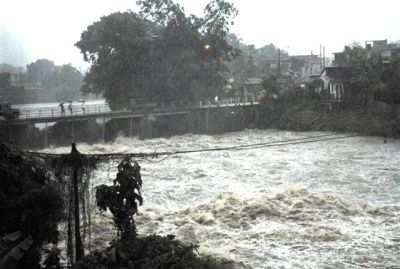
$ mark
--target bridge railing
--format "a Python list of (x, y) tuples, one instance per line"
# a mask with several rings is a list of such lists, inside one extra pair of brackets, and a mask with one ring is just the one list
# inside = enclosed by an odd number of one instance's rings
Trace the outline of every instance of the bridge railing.
[[(27, 119), (40, 118), (38, 119), (49, 118), (70, 117), (84, 115), (91, 115), (105, 113), (111, 113), (111, 110), (107, 104), (99, 104), (87, 105), (83, 106), (81, 104), (73, 105), (70, 111), (68, 105), (64, 105), (64, 113), (60, 106), (48, 107), (44, 107), (20, 108), (20, 114), (19, 119)], [(253, 98), (224, 98), (226, 99), (212, 100), (202, 100), (197, 103), (193, 104), (178, 105), (168, 106), (156, 108), (152, 111), (157, 112), (175, 111), (183, 109), (196, 108), (219, 107), (236, 106), (256, 104), (259, 103)]]
[(216, 100), (205, 100), (199, 101), (199, 103), (195, 106), (200, 107), (211, 107), (236, 106), (245, 105), (258, 104), (258, 100), (257, 102), (254, 97), (233, 97), (231, 98), (227, 98)]
[(104, 113), (112, 112), (107, 104), (103, 104), (101, 105), (88, 105), (84, 107), (80, 105), (72, 106), (71, 110), (66, 106), (64, 106), (64, 112), (62, 112), (61, 107), (54, 107), (32, 108), (20, 108), (20, 114), (19, 119), (42, 118), (68, 117), (72, 116)]

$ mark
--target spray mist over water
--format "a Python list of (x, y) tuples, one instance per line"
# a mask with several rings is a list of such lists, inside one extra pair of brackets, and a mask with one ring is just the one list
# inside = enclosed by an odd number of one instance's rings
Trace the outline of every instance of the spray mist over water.
[[(214, 253), (242, 262), (255, 268), (281, 267), (286, 268), (329, 268), (388, 267), (400, 264), (399, 252), (400, 248), (400, 207), (398, 203), (400, 196), (400, 143), (393, 140), (384, 145), (382, 139), (373, 137), (357, 137), (346, 139), (241, 151), (222, 151), (175, 155), (159, 163), (141, 161), (145, 205), (139, 209), (139, 215), (136, 221), (141, 234), (155, 233), (166, 234), (170, 233), (187, 242), (200, 244), (200, 251), (204, 253)], [(161, 138), (141, 141), (136, 138), (119, 138), (110, 144), (78, 145), (78, 149), (83, 153), (108, 153), (155, 152), (222, 147), (315, 136), (324, 133), (300, 133), (269, 130), (265, 131), (248, 130), (241, 132), (210, 136), (206, 135), (183, 135), (167, 139)], [(110, 183), (116, 172), (116, 164), (109, 164), (100, 171), (95, 184)], [(110, 229), (98, 229), (98, 235), (101, 239), (114, 237)], [(52, 152), (69, 152), (69, 148), (54, 148)], [(108, 218), (98, 218), (100, 225), (110, 223)]]

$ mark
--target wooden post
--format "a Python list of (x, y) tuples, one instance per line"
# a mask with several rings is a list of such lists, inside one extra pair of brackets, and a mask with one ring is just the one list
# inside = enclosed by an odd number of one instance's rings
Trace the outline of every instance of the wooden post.
[(80, 222), (79, 199), (78, 175), (80, 163), (80, 154), (76, 148), (76, 144), (72, 143), (71, 153), (71, 157), (73, 173), (72, 177), (74, 201), (74, 216), (75, 242), (76, 262), (82, 259), (84, 255), (84, 251), (82, 242), (80, 234)]

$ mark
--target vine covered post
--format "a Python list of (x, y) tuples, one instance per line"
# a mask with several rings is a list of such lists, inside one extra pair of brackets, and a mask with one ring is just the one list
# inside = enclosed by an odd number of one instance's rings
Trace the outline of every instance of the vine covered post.
[(75, 226), (74, 224), (75, 232), (75, 244), (76, 260), (78, 261), (82, 259), (84, 255), (84, 251), (82, 242), (80, 234), (80, 221), (79, 200), (78, 177), (78, 173), (80, 169), (82, 156), (78, 151), (75, 143), (72, 143), (71, 153), (72, 169), (73, 171), (72, 180), (74, 196), (74, 216)]

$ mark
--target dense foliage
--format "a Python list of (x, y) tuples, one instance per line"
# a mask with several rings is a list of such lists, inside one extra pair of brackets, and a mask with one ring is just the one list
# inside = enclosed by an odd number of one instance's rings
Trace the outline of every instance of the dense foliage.
[(166, 268), (175, 269), (183, 269), (187, 268), (198, 269), (222, 269), (245, 268), (243, 264), (225, 260), (213, 258), (209, 256), (203, 257), (197, 256), (195, 252), (197, 246), (193, 245), (185, 245), (178, 240), (174, 240), (174, 236), (170, 235), (163, 237), (155, 235), (151, 235), (143, 238), (132, 238), (128, 240), (119, 240), (112, 242), (110, 247), (106, 250), (101, 252), (98, 251), (91, 255), (86, 256), (83, 261), (78, 264), (77, 268), (89, 269), (102, 268), (117, 269), (121, 268), (152, 269), (162, 269)]
[[(348, 62), (348, 65), (353, 67), (355, 76), (354, 79), (355, 81), (351, 86), (354, 91), (358, 91), (364, 94), (365, 97), (362, 105), (368, 105), (377, 101), (381, 101), (390, 104), (400, 104), (400, 92), (399, 88), (400, 82), (400, 53), (393, 51), (390, 59), (385, 59), (379, 53), (371, 52), (355, 43), (345, 47), (344, 52), (343, 52)], [(360, 100), (355, 100), (356, 102)]]
[(114, 186), (101, 185), (96, 187), (96, 195), (97, 205), (101, 211), (106, 211), (108, 208), (113, 215), (113, 219), (122, 239), (126, 239), (136, 237), (137, 233), (133, 217), (138, 211), (138, 205), (142, 205), (143, 201), (141, 194), (141, 190), (142, 182), (140, 172), (140, 167), (136, 161), (133, 165), (129, 160), (120, 162), (118, 169), (119, 171), (114, 182)]
[(38, 94), (37, 98), (40, 100), (66, 101), (67, 100), (77, 100), (80, 96), (80, 88), (82, 84), (83, 78), (82, 74), (74, 67), (69, 64), (60, 66), (55, 65), (52, 61), (45, 59), (40, 59), (33, 63), (27, 65), (27, 72), (24, 80), (25, 87), (32, 89)]
[(0, 64), (0, 95), (7, 101), (15, 103), (54, 101), (78, 100), (81, 96), (80, 88), (83, 82), (83, 76), (79, 70), (69, 64), (59, 66), (54, 64), (54, 62), (46, 59), (40, 59), (27, 65), (27, 69), (25, 73), (22, 67), (18, 68), (8, 65)]
[(277, 63), (279, 58), (279, 54), (287, 55), (287, 52), (283, 51), (280, 52), (278, 48), (272, 44), (269, 44), (259, 48), (257, 48), (253, 45), (245, 45), (239, 37), (232, 33), (228, 37), (228, 43), (240, 52), (235, 59), (227, 64), (228, 69), (226, 73), (227, 78), (230, 80), (230, 84), (235, 88), (240, 87), (249, 78), (263, 77), (267, 74), (274, 74), (277, 70), (271, 69), (271, 63)]
[(63, 205), (61, 197), (57, 187), (51, 181), (46, 171), (29, 159), (24, 157), (18, 152), (9, 148), (1, 143), (0, 151), (0, 235), (4, 235), (16, 231), (21, 231), (24, 238), (30, 235), (35, 242), (27, 254), (21, 261), (18, 268), (39, 268), (40, 254), (40, 250), (46, 243), (57, 242), (58, 238), (57, 224), (62, 218), (62, 209)]
[(222, 0), (215, 0), (206, 6), (204, 17), (186, 16), (182, 7), (170, 1), (154, 0), (138, 0), (137, 4), (142, 8), (140, 14), (129, 12), (119, 12), (111, 14), (92, 24), (82, 33), (80, 41), (75, 44), (81, 50), (85, 60), (91, 63), (91, 67), (84, 80), (83, 93), (90, 93), (103, 94), (113, 109), (128, 108), (131, 101), (157, 102), (167, 104), (174, 102), (184, 103), (207, 97), (214, 97), (217, 91), (224, 82), (222, 74), (224, 70), (224, 62), (232, 59), (238, 53), (226, 41), (229, 26), (237, 12), (233, 5)]
[(342, 102), (337, 103), (326, 100), (321, 101), (316, 95), (315, 90), (321, 83), (321, 79), (316, 79), (307, 83), (300, 84), (294, 83), (286, 78), (280, 78), (279, 84), (277, 77), (270, 76), (263, 81), (263, 86), (267, 91), (267, 97), (262, 104), (262, 117), (260, 123), (260, 127), (307, 131), (324, 131), (355, 132), (366, 135), (376, 135), (400, 137), (400, 128), (397, 117), (398, 106), (400, 102), (400, 55), (398, 50), (392, 50), (390, 57), (384, 57), (379, 53), (365, 49), (356, 43), (345, 47), (343, 53), (344, 57), (339, 66), (344, 67), (351, 71), (351, 78), (345, 88), (345, 93), (348, 97)]

